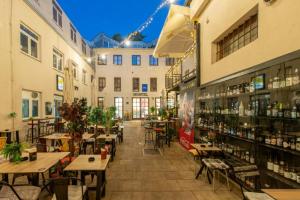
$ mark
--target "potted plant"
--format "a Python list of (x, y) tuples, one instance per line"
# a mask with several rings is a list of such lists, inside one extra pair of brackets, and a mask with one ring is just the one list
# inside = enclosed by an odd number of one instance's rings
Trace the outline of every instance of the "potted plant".
[(113, 120), (115, 116), (116, 112), (116, 108), (114, 107), (111, 107), (107, 108), (107, 109), (105, 113), (104, 122), (106, 129), (106, 133), (109, 134), (110, 134), (110, 131), (112, 127), (114, 124), (114, 120)]
[(88, 114), (87, 99), (83, 98), (79, 100), (75, 99), (74, 101), (70, 106), (68, 103), (64, 103), (59, 109), (61, 117), (65, 120), (67, 121), (67, 129), (72, 138), (70, 146), (70, 150), (73, 154), (74, 152), (74, 146), (75, 146), (74, 142), (75, 142), (79, 145), (80, 145), (83, 133), (87, 124), (87, 112)]
[(150, 113), (151, 115), (155, 115), (156, 113), (156, 108), (152, 106), (150, 109)]
[(158, 115), (161, 119), (162, 120), (166, 119), (167, 117), (167, 110), (164, 108), (160, 108), (158, 114)]
[(22, 144), (14, 142), (10, 144), (6, 144), (2, 150), (1, 153), (3, 155), (5, 159), (9, 159), (10, 162), (20, 162), (21, 160), (22, 148), (23, 150)]
[(103, 125), (105, 120), (105, 114), (103, 110), (99, 107), (94, 107), (96, 108), (89, 108), (88, 115), (88, 123), (96, 126), (94, 130), (95, 134), (96, 134), (97, 130), (97, 125)]

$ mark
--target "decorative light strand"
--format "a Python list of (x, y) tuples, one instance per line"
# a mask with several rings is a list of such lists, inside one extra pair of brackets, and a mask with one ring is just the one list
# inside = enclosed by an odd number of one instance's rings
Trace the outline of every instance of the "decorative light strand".
[(162, 9), (166, 6), (171, 4), (175, 1), (173, 0), (164, 0), (156, 9), (150, 16), (151, 17), (148, 17), (146, 21), (139, 26), (134, 32), (130, 33), (126, 39), (122, 41), (118, 47), (120, 47), (124, 46), (124, 44), (128, 43), (132, 38), (140, 33), (142, 33), (145, 29), (149, 27), (149, 26), (153, 21), (155, 17), (159, 12)]
[(167, 74), (172, 73), (170, 72), (174, 71), (174, 68), (178, 66), (188, 57), (193, 53), (194, 53), (194, 51), (196, 47), (196, 43), (193, 43), (185, 52), (183, 56), (178, 59), (176, 63), (172, 66), (171, 67), (168, 71)]

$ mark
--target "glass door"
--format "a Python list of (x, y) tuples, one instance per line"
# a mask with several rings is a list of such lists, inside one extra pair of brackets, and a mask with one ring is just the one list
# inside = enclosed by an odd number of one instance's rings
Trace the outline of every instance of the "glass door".
[(116, 118), (123, 118), (123, 98), (121, 97), (115, 97), (115, 102), (114, 102), (116, 109)]
[(149, 99), (147, 98), (141, 98), (141, 114), (140, 118), (144, 118), (148, 115), (149, 105)]
[(140, 110), (141, 101), (140, 103), (140, 98), (133, 98), (132, 101), (132, 107), (133, 119), (140, 119), (141, 109)]
[(56, 118), (60, 117), (59, 108), (62, 106), (63, 102), (63, 97), (58, 95), (54, 95), (54, 115)]

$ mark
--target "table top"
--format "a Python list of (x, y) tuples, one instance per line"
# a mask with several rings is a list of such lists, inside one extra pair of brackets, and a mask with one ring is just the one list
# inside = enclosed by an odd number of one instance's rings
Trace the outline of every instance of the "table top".
[(84, 133), (82, 136), (83, 141), (84, 140), (87, 140), (93, 137), (95, 134), (91, 133)]
[(66, 139), (70, 140), (71, 138), (72, 137), (68, 135), (70, 134), (64, 133), (53, 133), (53, 134), (41, 137), (42, 139), (51, 140), (55, 140)]
[[(192, 145), (191, 143), (191, 146), (199, 151), (223, 151), (219, 148), (214, 146), (210, 147), (209, 148), (208, 144), (193, 143)], [(206, 145), (204, 147), (200, 146), (202, 145)]]
[(273, 198), (277, 200), (300, 200), (300, 189), (262, 189), (263, 193), (264, 192)]
[[(53, 153), (37, 153), (37, 160), (33, 161), (24, 161), (17, 164), (8, 161), (4, 161), (4, 162), (0, 164), (0, 174), (6, 173), (8, 174), (29, 173), (43, 173), (53, 166), (61, 159), (69, 155), (71, 153), (69, 152), (57, 152)], [(24, 155), (26, 154), (25, 152)]]
[(115, 139), (113, 140), (117, 139), (117, 135), (115, 134), (111, 134), (107, 135), (105, 134), (101, 134), (96, 138), (99, 139)]
[[(102, 171), (106, 170), (108, 163), (110, 159), (110, 155), (107, 155), (106, 159), (102, 160), (100, 155), (79, 155), (76, 159), (69, 164), (64, 170), (65, 171)], [(87, 161), (90, 157), (94, 157), (96, 159), (92, 162)]]

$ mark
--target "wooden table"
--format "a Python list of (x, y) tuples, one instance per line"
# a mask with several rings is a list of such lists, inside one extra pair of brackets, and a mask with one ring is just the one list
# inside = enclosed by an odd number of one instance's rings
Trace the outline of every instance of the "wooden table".
[[(196, 150), (198, 153), (200, 157), (200, 164), (201, 166), (195, 178), (197, 179), (202, 172), (205, 166), (201, 158), (202, 153), (200, 152), (204, 152), (203, 151), (208, 153), (209, 156), (209, 153), (214, 152), (219, 152), (223, 151), (219, 148), (214, 146), (208, 146), (208, 144), (192, 143), (191, 146), (196, 149)], [(209, 181), (210, 182), (209, 176), (207, 176)]]
[(84, 133), (82, 136), (83, 141), (84, 140), (87, 140), (93, 137), (95, 134), (91, 133)]
[[(4, 176), (5, 181), (8, 181), (8, 174), (27, 174), (25, 173), (31, 174), (29, 173), (35, 174), (35, 177), (33, 183), (34, 185), (38, 185), (39, 176), (38, 178), (39, 173), (43, 173), (50, 169), (53, 166), (61, 159), (69, 155), (71, 153), (69, 152), (57, 152), (53, 153), (37, 153), (37, 160), (33, 161), (24, 161), (17, 164), (8, 161), (4, 161), (4, 162), (0, 164), (0, 174), (3, 174)], [(24, 153), (23, 156), (28, 156), (28, 153)]]
[(112, 142), (111, 141), (112, 145), (111, 160), (113, 161), (115, 156), (116, 148), (116, 140), (118, 136), (116, 135), (118, 134), (108, 134), (110, 135), (105, 134), (101, 134), (96, 138), (99, 139), (111, 140)]
[(300, 200), (300, 189), (262, 189), (263, 192), (267, 194), (273, 198), (277, 200)]
[[(96, 191), (96, 200), (100, 200), (101, 196), (105, 196), (105, 186), (106, 178), (105, 173), (110, 159), (110, 155), (107, 155), (106, 159), (102, 160), (100, 155), (79, 155), (76, 159), (69, 164), (64, 170), (65, 171), (81, 171), (81, 180), (84, 184), (85, 182), (85, 172), (95, 171), (97, 174), (97, 183), (96, 188), (94, 188)], [(91, 156), (95, 159), (93, 162), (89, 162), (88, 160)]]
[(53, 134), (41, 137), (40, 137), (41, 139), (52, 140), (59, 140), (63, 139), (70, 140), (72, 139), (70, 135), (69, 134), (61, 133), (53, 133)]

